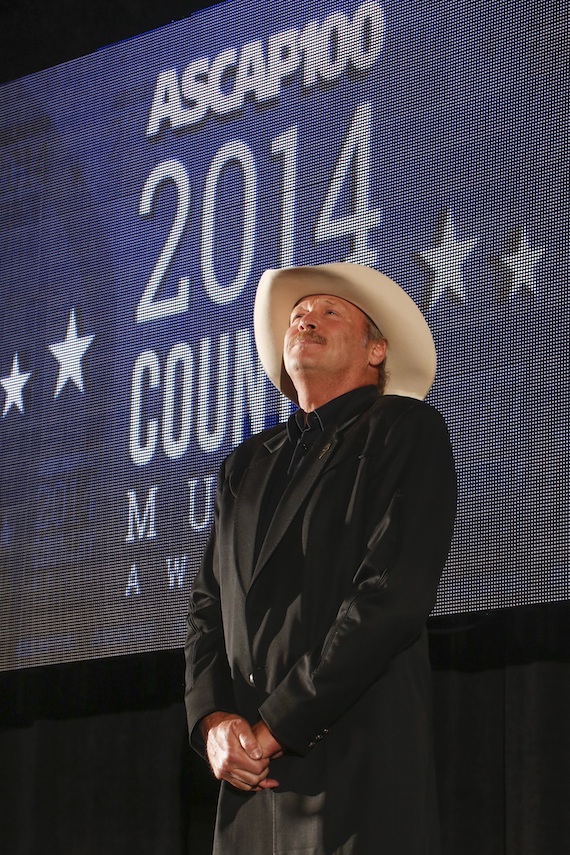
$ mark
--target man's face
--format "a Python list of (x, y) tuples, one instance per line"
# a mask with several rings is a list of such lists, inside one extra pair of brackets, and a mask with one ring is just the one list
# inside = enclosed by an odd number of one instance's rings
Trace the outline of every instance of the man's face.
[(354, 387), (376, 381), (375, 367), (382, 361), (385, 351), (385, 342), (367, 342), (367, 319), (363, 312), (346, 300), (326, 294), (306, 296), (296, 304), (291, 312), (290, 323), (284, 339), (284, 364), (287, 372), (294, 382), (298, 375), (313, 373), (332, 379), (336, 378), (344, 384), (354, 378)]

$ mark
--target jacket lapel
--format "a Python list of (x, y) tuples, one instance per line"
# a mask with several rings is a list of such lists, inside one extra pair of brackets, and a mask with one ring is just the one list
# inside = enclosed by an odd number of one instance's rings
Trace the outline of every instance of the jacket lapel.
[(263, 499), (281, 453), (288, 454), (290, 449), (285, 430), (265, 443), (259, 450), (254, 460), (245, 473), (238, 491), (238, 499), (236, 503), (236, 523), (234, 533), (234, 543), (240, 577), (244, 593), (248, 590), (251, 581), (255, 556), (255, 549), (257, 526), (260, 516)]
[[(250, 582), (255, 580), (287, 531), (300, 507), (321, 475), (331, 464), (334, 459), (338, 460), (344, 431), (358, 420), (358, 416), (352, 418), (340, 427), (333, 427), (324, 431), (296, 472), (292, 477), (277, 507), (263, 543)], [(265, 479), (263, 490), (268, 485)], [(289, 446), (288, 452), (292, 453)]]

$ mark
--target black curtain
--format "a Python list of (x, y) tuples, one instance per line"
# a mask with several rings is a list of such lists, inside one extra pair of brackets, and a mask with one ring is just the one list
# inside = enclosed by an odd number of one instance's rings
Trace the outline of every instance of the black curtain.
[[(180, 650), (0, 674), (0, 852), (15, 855), (208, 855), (217, 788), (204, 762), (188, 748), (182, 700), (183, 662)], [(435, 739), (445, 855), (567, 855), (570, 837), (570, 664), (569, 605), (564, 603), (432, 621), (430, 634), (434, 680)]]
[(462, 621), (450, 622), (431, 634), (431, 649), (434, 674), (435, 738), (445, 855), (562, 855), (570, 851), (570, 779), (568, 775), (570, 755), (570, 663), (569, 604), (558, 603), (464, 618), (464, 626), (458, 629)]

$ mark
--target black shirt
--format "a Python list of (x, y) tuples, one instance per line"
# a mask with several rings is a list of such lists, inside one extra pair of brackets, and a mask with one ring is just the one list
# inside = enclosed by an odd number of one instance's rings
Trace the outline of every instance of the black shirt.
[(324, 430), (330, 426), (338, 426), (368, 410), (380, 396), (376, 386), (369, 385), (354, 389), (328, 402), (308, 413), (300, 409), (291, 414), (287, 423), (288, 444), (286, 449), (282, 449), (265, 495), (256, 536), (256, 556), (257, 556), (280, 500), (291, 478), (303, 463), (310, 450)]
[(287, 474), (292, 475), (308, 451), (324, 430), (331, 425), (339, 425), (367, 410), (375, 401), (380, 396), (376, 387), (371, 385), (357, 388), (329, 401), (313, 411), (306, 413), (300, 409), (294, 412), (289, 418), (287, 424), (287, 431), (290, 442), (295, 445), (290, 461)]

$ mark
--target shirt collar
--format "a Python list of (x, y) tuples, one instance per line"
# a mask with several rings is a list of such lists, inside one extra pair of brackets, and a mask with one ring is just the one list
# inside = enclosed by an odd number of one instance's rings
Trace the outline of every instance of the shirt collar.
[(329, 426), (341, 424), (353, 417), (358, 415), (368, 409), (379, 397), (378, 389), (374, 385), (362, 386), (341, 395), (329, 401), (313, 411), (306, 413), (300, 409), (291, 414), (287, 423), (287, 431), (289, 439), (292, 443), (296, 443), (304, 430), (308, 429), (312, 430), (317, 429), (322, 431)]

